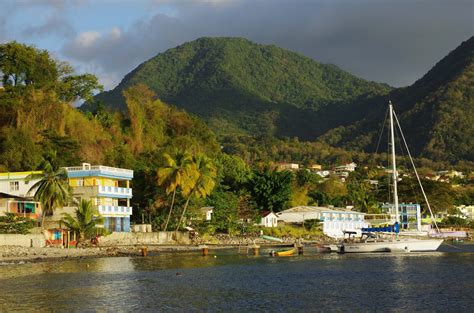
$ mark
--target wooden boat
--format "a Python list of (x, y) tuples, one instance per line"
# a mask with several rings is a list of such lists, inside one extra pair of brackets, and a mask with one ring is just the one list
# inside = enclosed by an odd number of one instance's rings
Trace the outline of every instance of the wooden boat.
[(290, 249), (292, 250), (280, 251), (276, 251), (278, 252), (272, 251), (271, 255), (278, 256), (290, 256), (294, 254), (295, 253), (295, 249)]

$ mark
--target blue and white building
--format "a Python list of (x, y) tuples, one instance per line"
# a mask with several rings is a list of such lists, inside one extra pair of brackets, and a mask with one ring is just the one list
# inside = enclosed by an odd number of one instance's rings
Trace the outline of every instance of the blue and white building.
[(133, 177), (133, 170), (104, 166), (100, 165), (94, 166), (84, 162), (81, 166), (75, 167), (66, 167), (70, 185), (73, 191), (73, 197), (78, 201), (83, 199), (90, 200), (97, 210), (105, 220), (104, 227), (112, 232), (130, 232), (130, 217), (132, 214), (132, 208), (129, 201), (132, 197), (132, 188), (130, 188), (130, 182)]

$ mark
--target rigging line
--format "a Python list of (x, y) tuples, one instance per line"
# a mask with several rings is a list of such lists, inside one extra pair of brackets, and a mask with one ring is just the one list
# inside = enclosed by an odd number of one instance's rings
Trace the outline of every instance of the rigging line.
[(375, 152), (377, 155), (379, 147), (384, 130), (387, 119), (387, 117), (389, 113), (389, 109), (387, 108), (385, 116), (384, 121), (382, 124), (382, 125), (378, 140)]
[[(404, 152), (404, 148), (401, 141), (400, 140), (398, 141), (402, 158), (405, 168), (407, 169), (410, 167), (405, 156)], [(416, 191), (415, 190), (413, 182), (411, 179), (408, 179), (410, 186), (411, 189), (416, 202), (417, 203), (419, 203)], [(396, 131), (397, 135), (399, 135), (399, 133), (398, 129), (394, 130)]]
[(437, 224), (435, 219), (430, 205), (423, 187), (421, 183), (421, 181), (415, 166), (409, 149), (406, 142), (405, 137), (401, 128), (397, 115), (393, 112), (397, 124), (400, 131), (400, 133), (406, 148), (412, 165), (419, 184), (423, 195), (426, 202), (431, 215), (431, 218), (434, 223), (439, 234), (441, 232), (440, 231)]

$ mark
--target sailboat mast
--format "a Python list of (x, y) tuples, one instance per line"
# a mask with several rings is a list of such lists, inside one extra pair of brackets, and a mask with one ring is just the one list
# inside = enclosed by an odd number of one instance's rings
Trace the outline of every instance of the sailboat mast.
[(394, 202), (396, 218), (396, 222), (400, 223), (399, 211), (398, 194), (397, 185), (398, 179), (398, 175), (396, 167), (395, 148), (394, 128), (393, 117), (393, 107), (391, 101), (389, 101), (389, 110), (390, 120), (391, 142), (392, 164), (393, 191)]

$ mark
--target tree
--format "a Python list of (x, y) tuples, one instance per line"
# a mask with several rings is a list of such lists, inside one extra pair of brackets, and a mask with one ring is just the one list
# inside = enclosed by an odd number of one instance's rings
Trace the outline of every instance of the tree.
[(270, 169), (269, 167), (265, 167), (262, 171), (254, 171), (253, 177), (249, 183), (249, 189), (253, 199), (260, 210), (269, 210), (278, 212), (286, 208), (286, 206), (290, 198), (292, 190), (291, 191), (292, 173), (288, 171), (284, 171), (280, 172), (275, 169)]
[(158, 185), (166, 188), (165, 190), (168, 195), (172, 192), (172, 199), (168, 216), (163, 230), (166, 231), (171, 216), (176, 195), (177, 189), (180, 188), (184, 194), (188, 194), (192, 188), (193, 182), (190, 178), (189, 172), (192, 170), (193, 164), (192, 156), (187, 151), (175, 151), (173, 155), (165, 153), (163, 156), (165, 165), (157, 170), (157, 177)]
[(91, 200), (86, 200), (82, 199), (79, 207), (75, 211), (76, 216), (75, 218), (68, 213), (64, 213), (64, 218), (60, 221), (65, 224), (66, 227), (74, 232), (79, 235), (78, 243), (82, 242), (83, 240), (92, 238), (96, 234), (97, 226), (104, 223), (104, 218), (99, 215), (98, 211), (93, 208)]
[[(188, 195), (179, 221), (176, 228), (176, 232), (178, 230), (181, 224), (187, 208), (191, 197), (200, 198), (205, 198), (210, 195), (215, 186), (216, 182), (216, 169), (211, 160), (203, 154), (198, 154), (194, 159), (193, 169), (187, 173), (191, 176), (197, 177), (193, 183), (193, 186)], [(190, 182), (192, 179), (190, 176)]]
[(0, 45), (0, 73), (2, 73), (2, 81), (4, 86), (9, 90), (22, 90), (26, 87), (32, 87), (36, 89), (53, 90), (59, 97), (59, 99), (65, 102), (70, 102), (79, 99), (87, 100), (91, 98), (94, 92), (103, 90), (103, 86), (99, 84), (97, 79), (93, 74), (71, 75), (73, 71), (72, 67), (65, 62), (58, 62), (52, 59), (47, 50), (40, 50), (34, 47), (13, 41)]
[(68, 178), (66, 170), (63, 168), (59, 167), (56, 161), (55, 154), (53, 154), (46, 156), (43, 160), (40, 167), (43, 173), (39, 174), (31, 174), (25, 179), (30, 180), (40, 179), (29, 189), (28, 193), (35, 191), (34, 197), (36, 201), (41, 202), (43, 210), (41, 225), (42, 227), (46, 213), (52, 214), (57, 207), (67, 205), (70, 198), (71, 191), (68, 182)]

